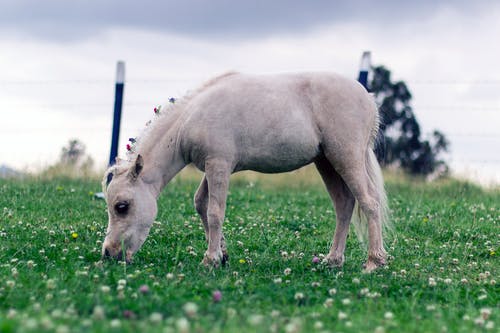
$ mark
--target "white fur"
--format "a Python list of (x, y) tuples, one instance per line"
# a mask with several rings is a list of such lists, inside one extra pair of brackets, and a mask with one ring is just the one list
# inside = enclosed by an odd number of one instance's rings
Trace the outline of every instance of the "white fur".
[[(242, 170), (252, 170), (269, 173), (289, 171), (314, 162), (323, 178), (337, 211), (337, 226), (332, 247), (327, 258), (332, 265), (342, 265), (344, 258), (345, 240), (356, 200), (365, 217), (369, 240), (368, 261), (365, 269), (370, 271), (386, 262), (382, 239), (382, 225), (385, 221), (386, 201), (380, 169), (372, 151), (372, 145), (378, 129), (378, 113), (371, 96), (356, 82), (331, 73), (310, 73), (257, 76), (229, 73), (210, 81), (190, 95), (165, 108), (140, 139), (130, 160), (119, 164), (110, 170), (114, 175), (107, 191), (107, 199), (110, 217), (107, 236), (103, 246), (114, 257), (122, 250), (119, 245), (120, 239), (126, 240), (131, 257), (145, 238), (156, 213), (156, 205), (144, 201), (155, 201), (166, 184), (186, 165), (192, 163), (206, 174), (195, 197), (195, 205), (204, 225), (208, 244), (203, 263), (216, 265), (228, 258), (221, 226), (224, 216), (230, 174)], [(112, 209), (118, 200), (128, 200), (134, 204), (134, 213), (118, 221)], [(138, 177), (130, 177), (130, 171), (136, 167), (139, 154), (144, 162)], [(141, 235), (130, 236), (128, 228)]]

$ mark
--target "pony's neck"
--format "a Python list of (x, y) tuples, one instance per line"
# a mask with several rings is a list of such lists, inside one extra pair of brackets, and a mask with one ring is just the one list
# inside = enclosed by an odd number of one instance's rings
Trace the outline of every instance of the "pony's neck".
[[(150, 184), (155, 195), (158, 197), (165, 186), (170, 182), (172, 178), (184, 168), (187, 164), (184, 160), (178, 140), (181, 120), (177, 118), (169, 124), (157, 124), (161, 126), (155, 127), (149, 137), (147, 142), (138, 152), (144, 158), (144, 169), (142, 175), (143, 180), (148, 184)], [(160, 125), (166, 125), (166, 130)]]

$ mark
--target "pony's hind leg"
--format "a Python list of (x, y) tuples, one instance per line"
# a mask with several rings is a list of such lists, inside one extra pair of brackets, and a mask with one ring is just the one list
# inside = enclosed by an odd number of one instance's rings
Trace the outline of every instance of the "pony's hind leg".
[(220, 263), (224, 261), (223, 246), (225, 247), (222, 232), (222, 224), (224, 220), (226, 205), (227, 194), (229, 185), (229, 180), (231, 172), (231, 164), (222, 159), (212, 159), (205, 162), (205, 168), (208, 193), (207, 218), (208, 240), (208, 248), (204, 255), (203, 264), (207, 266), (213, 266), (217, 267)]
[[(206, 241), (209, 242), (208, 212), (209, 193), (208, 188), (208, 183), (207, 178), (208, 177), (204, 176), (198, 188), (194, 197), (194, 205), (196, 210), (199, 215), (202, 222), (204, 228)], [(222, 264), (225, 264), (229, 258), (227, 252), (225, 241), (223, 234), (222, 233), (221, 240), (222, 260)]]
[[(359, 228), (367, 228), (368, 234), (368, 260), (364, 266), (366, 272), (370, 272), (377, 268), (386, 264), (386, 252), (383, 245), (382, 232), (382, 225), (385, 221), (385, 194), (380, 168), (372, 151), (368, 149), (364, 154), (352, 154), (350, 159), (335, 161), (340, 165), (337, 169), (359, 205), (361, 212), (358, 211), (354, 212), (360, 224), (366, 223)], [(360, 212), (364, 215), (360, 217)], [(362, 232), (359, 236), (363, 237)]]
[(341, 267), (344, 262), (344, 253), (346, 244), (346, 240), (349, 229), (349, 225), (353, 212), (355, 201), (354, 197), (349, 189), (343, 180), (330, 163), (324, 156), (314, 162), (322, 178), (335, 207), (336, 217), (336, 223), (335, 232), (329, 254), (326, 258), (329, 265), (337, 267)]

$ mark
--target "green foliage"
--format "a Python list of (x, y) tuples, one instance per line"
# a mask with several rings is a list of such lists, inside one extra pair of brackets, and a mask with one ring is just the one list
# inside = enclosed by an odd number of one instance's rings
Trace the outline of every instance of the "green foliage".
[[(105, 202), (94, 199), (93, 192), (101, 187), (97, 182), (58, 179), (50, 181), (0, 181), (0, 332), (138, 332), (323, 332), (480, 332), (497, 330), (500, 324), (499, 254), (500, 195), (498, 191), (487, 192), (473, 185), (453, 181), (430, 184), (393, 181), (387, 185), (395, 233), (385, 241), (390, 257), (389, 266), (370, 275), (362, 274), (361, 265), (366, 256), (352, 233), (348, 239), (345, 268), (339, 270), (312, 263), (312, 257), (327, 254), (334, 227), (334, 210), (322, 185), (306, 185), (288, 188), (238, 181), (231, 185), (224, 230), (228, 244), (230, 263), (221, 269), (209, 270), (199, 265), (206, 247), (202, 227), (192, 205), (192, 197), (197, 186), (195, 182), (178, 179), (167, 187), (159, 201), (159, 214), (148, 239), (132, 264), (127, 266), (111, 261), (100, 262), (100, 252), (107, 222)], [(222, 301), (214, 303), (212, 293), (218, 289), (222, 292)]]
[(95, 178), (96, 176), (94, 169), (93, 171), (94, 162), (90, 155), (87, 154), (85, 145), (77, 139), (72, 139), (61, 149), (60, 160), (56, 163), (43, 170), (39, 175), (40, 178), (47, 179), (51, 179), (63, 177), (70, 178)]
[(378, 159), (385, 165), (398, 165), (404, 170), (414, 175), (445, 174), (449, 171), (446, 163), (440, 159), (440, 154), (447, 151), (449, 144), (444, 134), (436, 130), (432, 134), (431, 138), (427, 140), (422, 139), (421, 130), (410, 103), (412, 96), (406, 84), (402, 81), (392, 82), (390, 71), (381, 65), (373, 69), (373, 78), (370, 85), (370, 89), (375, 95), (376, 100), (380, 104), (381, 124), (380, 128), (381, 146), (377, 151)]

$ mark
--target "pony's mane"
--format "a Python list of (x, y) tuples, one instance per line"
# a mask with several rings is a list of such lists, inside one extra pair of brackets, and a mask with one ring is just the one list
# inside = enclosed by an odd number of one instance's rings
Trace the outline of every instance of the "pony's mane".
[(185, 108), (193, 98), (215, 84), (228, 77), (238, 74), (237, 72), (231, 71), (215, 77), (207, 81), (191, 92), (188, 92), (184, 97), (170, 101), (164, 107), (157, 107), (158, 110), (152, 119), (147, 122), (145, 127), (141, 132), (134, 140), (131, 144), (130, 150), (128, 150), (126, 159), (117, 159), (116, 164), (108, 168), (103, 179), (103, 193), (106, 193), (106, 189), (108, 184), (108, 176), (110, 173), (114, 176), (119, 175), (130, 169), (132, 162), (143, 150), (156, 144), (160, 136), (164, 133), (166, 126), (175, 121), (178, 117), (182, 116)]

